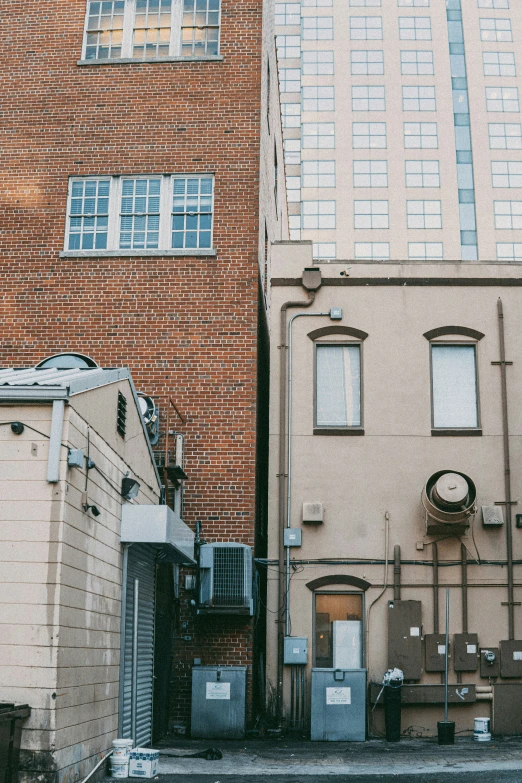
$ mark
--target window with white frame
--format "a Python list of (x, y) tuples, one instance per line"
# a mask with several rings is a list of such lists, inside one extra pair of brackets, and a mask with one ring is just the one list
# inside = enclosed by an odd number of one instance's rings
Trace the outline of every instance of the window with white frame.
[(522, 261), (522, 243), (497, 243), (497, 260), (509, 262), (510, 261)]
[(429, 50), (401, 50), (401, 71), (402, 75), (434, 75), (434, 68), (433, 51)]
[(353, 160), (353, 188), (388, 188), (388, 164), (386, 160)]
[(522, 201), (494, 201), (495, 228), (500, 230), (505, 229), (518, 230), (522, 229)]
[(383, 36), (382, 17), (378, 16), (350, 16), (350, 36), (351, 40), (382, 40)]
[(352, 111), (386, 111), (385, 90), (385, 86), (368, 86), (352, 86)]
[(353, 149), (383, 149), (387, 147), (386, 123), (357, 123), (352, 123), (352, 143)]
[(522, 149), (522, 125), (519, 123), (489, 123), (489, 143), (490, 149)]
[(334, 51), (302, 51), (302, 73), (307, 76), (312, 75), (334, 75)]
[(520, 112), (518, 88), (514, 87), (486, 87), (486, 103), (488, 112)]
[(504, 10), (509, 9), (509, 0), (478, 0), (478, 8), (500, 9)]
[(510, 42), (513, 40), (511, 23), (511, 19), (485, 18), (480, 18), (480, 36), (482, 41), (489, 42)]
[(354, 200), (354, 229), (389, 229), (389, 202), (386, 200)]
[(384, 52), (381, 50), (352, 50), (350, 55), (351, 61), (351, 75), (384, 75)]
[(317, 260), (326, 259), (324, 260), (332, 259), (336, 259), (336, 243), (318, 242), (320, 243), (313, 243), (313, 258)]
[(66, 250), (159, 250), (204, 249), (212, 247), (213, 179), (208, 176), (159, 176), (92, 178), (71, 178), (69, 189)]
[(304, 123), (302, 127), (302, 144), (303, 148), (312, 149), (331, 149), (335, 148), (335, 123)]
[(454, 344), (432, 342), (430, 346), (431, 350), (432, 408), (433, 414), (432, 425), (434, 429), (456, 429), (479, 428), (478, 405), (476, 355), (476, 344)]
[(301, 201), (301, 180), (299, 176), (287, 176), (286, 179), (287, 199), (289, 203), (293, 203)]
[(301, 179), (303, 188), (332, 188), (336, 186), (335, 173), (335, 161), (319, 160), (314, 161), (303, 161), (302, 166)]
[(333, 200), (316, 200), (312, 201), (302, 201), (302, 229), (332, 229), (336, 227), (336, 202)]
[(301, 89), (301, 74), (300, 69), (279, 68), (279, 75), (280, 93), (299, 93)]
[(414, 243), (410, 242), (408, 245), (408, 260), (415, 260), (425, 261), (429, 260), (443, 260), (443, 243), (439, 242), (424, 242)]
[(354, 258), (357, 260), (390, 260), (390, 246), (388, 242), (354, 242)]
[(349, 7), (382, 7), (382, 0), (349, 0)]
[(483, 52), (483, 71), (485, 76), (493, 76), (512, 77), (516, 76), (516, 65), (514, 52)]
[(407, 200), (407, 227), (410, 229), (438, 229), (442, 228), (441, 208), (441, 201), (437, 200)]
[(306, 86), (302, 88), (302, 111), (324, 112), (333, 111), (335, 110), (334, 86)]
[(86, 17), (83, 54), (84, 60), (99, 60), (129, 58), (151, 59), (174, 56), (204, 57), (218, 55), (219, 44), (220, 0), (135, 0), (88, 0)]
[(438, 148), (438, 140), (437, 123), (404, 123), (404, 145), (405, 149), (434, 149)]
[(492, 179), (493, 188), (522, 188), (522, 161), (491, 161)]
[(300, 3), (275, 3), (275, 26), (300, 26), (301, 22), (301, 7)]
[(328, 17), (303, 17), (302, 22), (302, 36), (303, 40), (333, 40), (333, 17)]
[(276, 35), (276, 46), (279, 59), (293, 59), (301, 57), (301, 41), (300, 36), (288, 35)]
[(398, 0), (398, 7), (430, 7), (430, 0)]
[(436, 111), (436, 107), (435, 86), (402, 86), (402, 93), (403, 111)]
[(405, 167), (406, 187), (413, 188), (440, 188), (440, 168), (438, 160), (405, 160)]
[(399, 17), (399, 38), (402, 40), (432, 40), (431, 24), (431, 18), (427, 16), (420, 17), (410, 16), (408, 17)]
[(332, 7), (333, 3), (333, 0), (302, 0), (302, 7)]
[(299, 240), (301, 237), (301, 215), (288, 215), (290, 239), (293, 240)]
[(301, 124), (301, 108), (300, 103), (281, 103), (282, 124), (283, 128), (298, 128)]
[(315, 426), (319, 428), (346, 428), (362, 426), (361, 407), (361, 344), (325, 344), (317, 343), (315, 347)]
[(301, 143), (300, 139), (284, 139), (284, 158), (285, 164), (290, 165), (299, 165), (301, 162)]

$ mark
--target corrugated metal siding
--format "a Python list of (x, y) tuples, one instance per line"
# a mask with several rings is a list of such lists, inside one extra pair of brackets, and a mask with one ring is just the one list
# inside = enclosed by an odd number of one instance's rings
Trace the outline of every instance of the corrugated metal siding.
[(129, 550), (126, 591), (127, 595), (125, 626), (123, 693), (123, 715), (122, 736), (129, 739), (132, 735), (132, 661), (133, 639), (134, 593), (135, 578), (139, 580), (138, 599), (138, 636), (136, 737), (132, 737), (135, 745), (141, 747), (150, 745), (152, 738), (153, 683), (154, 667), (154, 625), (155, 603), (155, 574), (156, 550), (154, 546), (146, 544), (134, 544)]

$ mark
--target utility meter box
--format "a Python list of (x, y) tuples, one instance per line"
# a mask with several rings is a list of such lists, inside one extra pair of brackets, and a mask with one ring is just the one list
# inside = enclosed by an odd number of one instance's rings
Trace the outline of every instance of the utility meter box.
[(398, 668), (403, 671), (405, 680), (420, 680), (422, 673), (422, 602), (413, 600), (395, 600), (388, 603), (388, 668)]
[(425, 668), (426, 672), (445, 672), (445, 650), (446, 638), (444, 634), (425, 634)]
[(246, 722), (246, 667), (238, 666), (225, 667), (211, 666), (197, 666), (192, 669), (192, 693), (191, 738), (226, 739), (241, 739), (245, 736)]
[(308, 639), (304, 637), (285, 637), (284, 642), (284, 663), (288, 665), (302, 665), (307, 663), (308, 659)]
[(478, 638), (477, 634), (468, 633), (466, 634), (455, 634), (453, 638), (453, 667), (455, 672), (464, 671), (476, 671), (478, 668)]
[(300, 547), (302, 544), (302, 530), (299, 528), (284, 528), (284, 547)]
[(314, 668), (312, 672), (311, 689), (311, 739), (317, 741), (365, 741), (366, 735), (366, 669), (357, 670)]
[(504, 640), (500, 642), (500, 676), (503, 678), (518, 678), (522, 677), (522, 640)]

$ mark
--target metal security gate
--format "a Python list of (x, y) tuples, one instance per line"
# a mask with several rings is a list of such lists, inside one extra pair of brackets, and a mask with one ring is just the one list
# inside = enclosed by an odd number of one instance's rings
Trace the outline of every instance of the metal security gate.
[(120, 727), (119, 736), (134, 739), (134, 746), (145, 747), (152, 743), (154, 652), (155, 591), (156, 548), (148, 544), (133, 544), (128, 548), (124, 563), (124, 594), (122, 604), (124, 619), (122, 626), (122, 666), (120, 672)]

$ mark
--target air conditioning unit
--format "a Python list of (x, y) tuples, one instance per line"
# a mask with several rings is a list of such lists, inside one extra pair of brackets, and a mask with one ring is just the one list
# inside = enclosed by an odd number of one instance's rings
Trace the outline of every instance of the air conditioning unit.
[(253, 591), (252, 566), (253, 560), (251, 547), (242, 544), (226, 542), (222, 543), (205, 544), (200, 547), (199, 552), (200, 584), (198, 613), (253, 615)]

